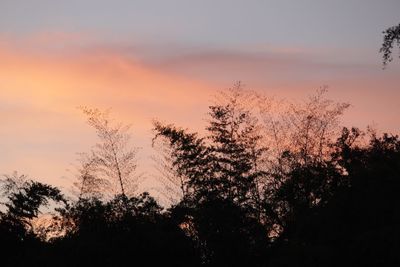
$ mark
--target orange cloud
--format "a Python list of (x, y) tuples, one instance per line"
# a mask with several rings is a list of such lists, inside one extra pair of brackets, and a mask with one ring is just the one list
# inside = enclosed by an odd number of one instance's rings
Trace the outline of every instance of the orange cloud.
[(184, 110), (205, 101), (211, 93), (210, 86), (195, 80), (187, 79), (144, 67), (134, 61), (112, 52), (105, 50), (93, 51), (87, 54), (78, 53), (73, 55), (56, 56), (33, 53), (26, 53), (9, 49), (1, 49), (0, 56), (3, 60), (0, 64), (0, 70), (2, 74), (0, 81), (1, 90), (0, 95), (2, 99), (10, 99), (19, 100), (28, 105), (59, 111), (80, 105), (90, 105), (113, 106), (124, 109), (128, 108), (137, 112), (153, 111), (152, 117), (167, 110), (171, 112)]
[(111, 51), (100, 49), (88, 53), (48, 54), (3, 46), (0, 50), (0, 110), (1, 132), (3, 146), (0, 158), (0, 172), (7, 173), (15, 170), (23, 170), (50, 183), (66, 186), (66, 181), (58, 178), (64, 175), (71, 175), (64, 171), (76, 157), (75, 152), (88, 150), (95, 142), (94, 132), (84, 124), (84, 119), (76, 108), (79, 104), (103, 108), (112, 107), (118, 120), (133, 124), (134, 142), (136, 146), (144, 147), (139, 157), (146, 161), (151, 151), (151, 120), (156, 117), (166, 121), (171, 121), (190, 127), (198, 128), (207, 105), (207, 101), (212, 92), (211, 87), (204, 83), (167, 74), (147, 68), (132, 60)]

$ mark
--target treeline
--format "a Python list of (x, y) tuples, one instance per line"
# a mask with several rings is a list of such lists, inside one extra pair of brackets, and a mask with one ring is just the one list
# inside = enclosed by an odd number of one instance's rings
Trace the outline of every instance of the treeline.
[[(58, 188), (26, 179), (23, 175), (6, 176), (1, 182), (5, 210), (0, 215), (1, 266), (218, 266), (399, 266), (400, 228), (400, 142), (399, 137), (387, 134), (379, 135), (373, 130), (363, 132), (357, 129), (340, 128), (340, 118), (349, 105), (325, 99), (325, 90), (320, 90), (306, 101), (297, 103), (273, 99), (243, 89), (239, 83), (232, 88), (221, 92), (209, 108), (208, 120), (204, 135), (157, 121), (154, 122), (153, 145), (159, 153), (155, 160), (162, 188), (159, 193), (172, 204), (165, 209), (147, 193), (135, 194), (137, 176), (136, 171), (135, 149), (129, 146), (128, 126), (114, 123), (107, 114), (96, 109), (82, 108), (88, 119), (88, 123), (96, 129), (99, 141), (89, 153), (82, 153), (77, 173), (76, 200), (67, 199)], [(44, 223), (40, 213), (43, 206), (50, 206), (53, 216)]]

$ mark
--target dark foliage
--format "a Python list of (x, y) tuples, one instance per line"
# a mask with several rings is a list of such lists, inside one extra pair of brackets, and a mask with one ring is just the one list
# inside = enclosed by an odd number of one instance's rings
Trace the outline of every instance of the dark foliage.
[[(306, 134), (290, 135), (305, 139), (292, 149), (288, 146), (273, 161), (264, 156), (268, 148), (263, 146), (261, 133), (257, 127), (257, 120), (249, 110), (241, 108), (237, 91), (233, 91), (233, 98), (210, 107), (210, 119), (206, 138), (174, 126), (154, 123), (155, 139), (162, 138), (170, 148), (171, 168), (180, 179), (183, 199), (165, 211), (147, 192), (130, 198), (122, 191), (111, 199), (81, 195), (77, 201), (66, 201), (59, 189), (41, 183), (8, 176), (1, 182), (5, 209), (0, 214), (0, 242), (1, 266), (219, 266), (400, 266), (400, 260), (400, 139), (396, 136), (371, 134), (368, 141), (359, 129), (343, 129), (338, 139), (309, 140), (317, 137), (321, 124), (324, 131), (328, 128), (326, 122), (335, 121), (336, 114), (341, 114), (342, 109), (331, 111), (332, 117), (328, 120), (305, 117)], [(35, 225), (45, 206), (55, 206), (50, 225), (38, 229)]]
[[(342, 136), (335, 145), (334, 166), (340, 170), (339, 183), (327, 188), (328, 198), (318, 205), (309, 205), (299, 213), (292, 217), (279, 241), (273, 249), (274, 253), (273, 265), (281, 266), (341, 266), (345, 265), (360, 266), (398, 266), (400, 259), (398, 252), (400, 248), (398, 227), (400, 218), (399, 196), (400, 184), (400, 140), (395, 136), (384, 135), (380, 139), (373, 135), (368, 146), (362, 147), (355, 146), (354, 141), (359, 137), (359, 131), (355, 129), (351, 131), (344, 129)], [(317, 177), (324, 179), (331, 178), (325, 173), (320, 173)]]
[(383, 41), (382, 48), (381, 46), (380, 52), (383, 53), (383, 63), (385, 67), (387, 64), (393, 60), (392, 54), (393, 46), (396, 44), (400, 49), (400, 23), (399, 25), (391, 27), (383, 31), (384, 36)]

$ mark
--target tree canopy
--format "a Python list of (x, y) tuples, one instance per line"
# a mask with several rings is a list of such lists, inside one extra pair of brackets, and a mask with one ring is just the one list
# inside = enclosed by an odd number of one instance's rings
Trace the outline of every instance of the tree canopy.
[[(381, 47), (380, 51), (383, 55), (383, 63), (385, 67), (389, 62), (393, 60), (392, 54), (393, 46), (396, 45), (400, 48), (400, 23), (399, 25), (390, 27), (383, 31), (384, 36), (383, 41), (382, 47)], [(400, 58), (400, 53), (399, 56)]]
[[(163, 207), (148, 192), (128, 194), (125, 186), (135, 170), (134, 151), (128, 142), (127, 127), (111, 124), (105, 113), (95, 109), (85, 109), (90, 125), (96, 129), (100, 142), (83, 159), (78, 178), (80, 197), (74, 200), (67, 197), (56, 187), (31, 180), (18, 174), (7, 175), (1, 180), (2, 208), (0, 215), (0, 246), (2, 266), (123, 266), (141, 264), (152, 266), (342, 266), (396, 266), (400, 263), (399, 244), (400, 141), (399, 136), (340, 127), (340, 117), (350, 105), (329, 100), (326, 89), (321, 89), (302, 102), (274, 100), (244, 88), (239, 82), (231, 88), (220, 92), (210, 106), (204, 135), (181, 127), (156, 121), (153, 125), (153, 145), (163, 148), (160, 167), (170, 188), (163, 193), (175, 199), (170, 206)], [(114, 183), (116, 191), (107, 197), (102, 194), (102, 186)], [(49, 223), (38, 227), (47, 209), (51, 210)]]

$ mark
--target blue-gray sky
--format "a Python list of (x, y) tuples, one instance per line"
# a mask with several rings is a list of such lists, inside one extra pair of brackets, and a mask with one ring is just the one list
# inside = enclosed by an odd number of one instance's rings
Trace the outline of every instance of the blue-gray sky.
[(399, 22), (400, 2), (396, 0), (299, 0), (295, 1), (279, 0), (171, 0), (167, 1), (135, 0), (112, 0), (74, 0), (64, 1), (42, 0), (31, 1), (11, 0), (2, 0), (0, 4), (0, 32), (21, 35), (50, 31), (97, 33), (103, 41), (118, 40), (183, 43), (196, 45), (201, 44), (223, 46), (238, 46), (252, 44), (263, 44), (307, 46), (371, 47), (381, 40), (380, 31)]

